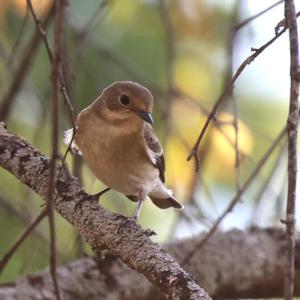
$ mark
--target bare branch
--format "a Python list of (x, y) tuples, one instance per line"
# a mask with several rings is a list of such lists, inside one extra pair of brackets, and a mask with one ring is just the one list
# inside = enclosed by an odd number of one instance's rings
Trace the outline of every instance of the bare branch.
[(267, 42), (259, 48), (255, 49), (253, 48), (254, 53), (244, 60), (244, 61), (237, 70), (231, 80), (228, 84), (219, 98), (215, 103), (205, 123), (195, 144), (192, 150), (187, 159), (189, 161), (194, 157), (197, 163), (199, 164), (198, 152), (200, 144), (208, 127), (210, 123), (215, 117), (216, 114), (219, 107), (226, 97), (231, 91), (233, 88), (235, 83), (239, 77), (246, 67), (250, 64), (268, 47), (282, 35), (287, 29), (286, 24), (283, 24), (281, 30), (276, 32), (274, 37)]
[[(277, 258), (282, 256), (285, 243), (285, 236), (284, 231), (275, 228), (265, 229), (252, 228), (246, 231), (234, 230), (227, 232), (219, 232), (202, 248), (197, 250), (192, 260), (184, 266), (197, 280), (202, 282), (214, 299), (240, 299), (279, 298), (283, 296), (284, 260)], [(105, 260), (96, 262), (90, 258), (82, 258), (59, 268), (58, 273), (60, 284), (66, 300), (83, 299), (96, 300), (103, 299), (118, 300), (122, 299), (131, 300), (166, 300), (145, 278), (121, 262), (117, 257), (106, 255)], [(32, 274), (19, 279), (15, 282), (0, 286), (0, 300), (16, 300), (20, 299), (33, 300), (43, 299), (46, 294), (50, 300), (54, 298), (53, 286), (49, 274), (48, 271)], [(197, 243), (201, 236), (173, 242), (163, 247), (179, 260)], [(299, 261), (296, 265), (295, 291), (294, 296), (300, 297), (300, 266)], [(300, 259), (300, 240), (298, 236), (296, 247), (297, 259)]]
[(286, 250), (287, 259), (285, 283), (285, 300), (292, 300), (294, 292), (294, 280), (295, 272), (294, 267), (295, 245), (295, 216), (296, 194), (297, 172), (297, 138), (299, 119), (298, 108), (299, 86), (299, 46), (298, 37), (297, 20), (294, 1), (292, 0), (285, 0), (285, 17), (289, 29), (290, 51), (290, 74), (291, 80), (289, 113), (287, 123), (288, 149), (288, 189), (286, 213), (286, 244), (287, 252)]
[[(52, 70), (51, 74), (52, 86), (52, 153), (50, 162), (49, 181), (48, 193), (46, 209), (48, 214), (50, 234), (50, 271), (55, 291), (56, 299), (61, 300), (60, 292), (58, 282), (56, 268), (57, 260), (56, 243), (55, 222), (55, 218), (53, 205), (55, 189), (56, 184), (55, 179), (57, 165), (57, 161), (59, 157), (58, 147), (59, 133), (59, 102), (58, 87), (59, 71), (61, 55), (62, 31), (63, 7), (63, 0), (55, 0), (55, 28), (54, 55), (52, 58)], [(44, 42), (46, 38), (46, 35), (44, 35)]]
[[(132, 268), (141, 273), (164, 293), (168, 294), (171, 299), (210, 299), (208, 295), (194, 282), (190, 275), (181, 268), (178, 263), (149, 239), (153, 232), (149, 230), (143, 230), (134, 222), (128, 222), (128, 219), (115, 213), (111, 213), (99, 205), (88, 201), (83, 202), (78, 206), (80, 200), (88, 196), (81, 187), (77, 179), (71, 176), (63, 166), (57, 166), (53, 204), (57, 211), (69, 222), (74, 225), (83, 238), (88, 241), (99, 259), (102, 249), (106, 248), (119, 257)], [(49, 159), (24, 140), (17, 136), (9, 133), (4, 127), (0, 125), (0, 165), (9, 171), (43, 198), (47, 200), (49, 181)]]
[(250, 175), (240, 189), (231, 201), (224, 211), (217, 219), (207, 234), (203, 238), (203, 239), (199, 241), (194, 249), (186, 255), (181, 263), (184, 264), (188, 262), (192, 257), (196, 250), (202, 247), (216, 231), (218, 227), (225, 218), (227, 214), (231, 212), (236, 204), (237, 204), (241, 197), (249, 187), (255, 178), (278, 145), (286, 133), (287, 127), (285, 126), (280, 132), (266, 152), (263, 156), (259, 161), (254, 169)]
[(246, 25), (248, 24), (257, 18), (261, 16), (269, 11), (280, 4), (284, 2), (284, 0), (280, 0), (258, 13), (242, 21), (238, 24), (235, 25), (232, 29), (232, 31), (236, 32)]
[[(52, 51), (47, 38), (46, 32), (42, 24), (38, 18), (36, 14), (32, 5), (31, 0), (27, 0), (27, 3), (34, 20), (39, 34), (43, 40), (44, 44), (46, 48), (50, 63), (53, 63), (53, 56)], [(59, 79), (60, 85), (60, 90), (65, 100), (73, 127), (74, 135), (76, 131), (76, 127), (75, 124), (76, 118), (74, 113), (74, 109), (71, 101), (66, 89), (65, 82), (61, 68), (60, 68), (58, 72)]]

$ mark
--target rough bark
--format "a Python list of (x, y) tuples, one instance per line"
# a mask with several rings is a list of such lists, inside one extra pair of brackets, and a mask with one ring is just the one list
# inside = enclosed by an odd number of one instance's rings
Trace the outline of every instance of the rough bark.
[[(81, 187), (79, 181), (70, 175), (64, 167), (57, 166), (55, 183), (54, 204), (55, 209), (70, 223), (75, 226), (79, 233), (92, 247), (96, 255), (101, 256), (101, 251), (106, 248), (113, 254), (119, 257), (130, 267), (141, 273), (171, 299), (211, 299), (195, 282), (187, 272), (183, 270), (175, 260), (168, 254), (160, 249), (158, 245), (152, 242), (148, 236), (154, 234), (148, 230), (143, 230), (140, 226), (117, 214), (108, 211), (96, 203), (89, 201), (83, 201), (78, 205), (80, 200), (88, 196)], [(23, 139), (7, 131), (2, 123), (0, 123), (0, 165), (32, 189), (45, 200), (47, 196), (49, 176), (49, 158), (43, 155), (35, 148)]]
[[(277, 229), (263, 229), (253, 228), (246, 231), (233, 230), (225, 233), (219, 232), (214, 235), (205, 246), (198, 250), (188, 264), (183, 266), (193, 274), (194, 278), (203, 283), (203, 287), (215, 298), (260, 298), (269, 297), (278, 298), (283, 295), (284, 277), (284, 256), (285, 238), (284, 231)], [(65, 300), (74, 300), (81, 299), (98, 300), (102, 299), (111, 300), (131, 300), (164, 299), (154, 287), (146, 279), (136, 272), (130, 269), (116, 257), (109, 256), (97, 263), (92, 258), (82, 258), (58, 269), (58, 275), (60, 286), (64, 294)], [(25, 300), (54, 299), (53, 287), (48, 270), (40, 273), (23, 277), (15, 282), (0, 287), (0, 300)], [(179, 261), (189, 249), (195, 245), (201, 237), (183, 240), (166, 245), (166, 249), (172, 253)], [(296, 258), (295, 296), (300, 296), (300, 239), (297, 239)]]
[(298, 102), (299, 94), (299, 53), (297, 19), (294, 0), (285, 0), (285, 17), (289, 29), (290, 51), (290, 75), (291, 81), (289, 111), (287, 125), (288, 151), (288, 185), (286, 211), (286, 218), (285, 222), (286, 226), (286, 266), (285, 289), (284, 300), (292, 300), (294, 291), (294, 274), (295, 272), (294, 267), (295, 245), (296, 204), (297, 172), (297, 142), (299, 119), (299, 106)]

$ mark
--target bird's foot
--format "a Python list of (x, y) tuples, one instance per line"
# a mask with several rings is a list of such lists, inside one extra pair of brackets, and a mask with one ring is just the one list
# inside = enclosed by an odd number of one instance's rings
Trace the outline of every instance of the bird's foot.
[(135, 215), (131, 217), (126, 218), (131, 222), (133, 222), (137, 223), (138, 219), (138, 217), (139, 216)]
[(135, 216), (129, 217), (127, 217), (123, 215), (118, 215), (117, 218), (121, 220), (125, 223), (133, 222), (136, 223), (138, 219), (138, 217), (134, 215)]
[[(122, 215), (118, 215), (117, 218), (121, 220), (121, 224), (119, 228), (118, 233), (121, 233), (124, 229), (126, 225), (135, 224), (137, 224), (138, 217), (134, 215), (135, 216), (129, 217), (127, 217)], [(150, 229), (147, 229), (143, 230), (144, 234), (149, 237), (157, 235), (157, 234), (154, 230)]]
[(98, 204), (99, 202), (100, 197), (105, 193), (111, 189), (109, 188), (107, 188), (97, 193), (92, 195), (88, 195), (78, 200), (75, 206), (75, 209), (77, 209), (83, 202), (88, 201), (91, 203)]
[(132, 217), (127, 217), (122, 215), (118, 215), (117, 217), (120, 221), (120, 224), (118, 232), (120, 233), (127, 226), (131, 225), (136, 224), (138, 219), (136, 219), (138, 218), (134, 216)]

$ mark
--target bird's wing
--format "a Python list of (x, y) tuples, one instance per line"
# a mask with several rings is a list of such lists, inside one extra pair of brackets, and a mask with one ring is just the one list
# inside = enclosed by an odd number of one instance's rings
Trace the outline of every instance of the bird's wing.
[(156, 168), (157, 167), (159, 170), (159, 175), (162, 182), (165, 182), (165, 161), (162, 147), (156, 135), (154, 130), (150, 124), (146, 123), (145, 122), (144, 132), (144, 136), (146, 143), (146, 151), (150, 159)]

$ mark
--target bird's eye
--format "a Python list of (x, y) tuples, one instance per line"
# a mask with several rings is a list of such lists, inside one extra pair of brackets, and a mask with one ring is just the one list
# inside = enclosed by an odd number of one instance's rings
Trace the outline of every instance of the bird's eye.
[(130, 98), (126, 95), (124, 94), (120, 96), (120, 103), (123, 105), (128, 105), (130, 102)]

